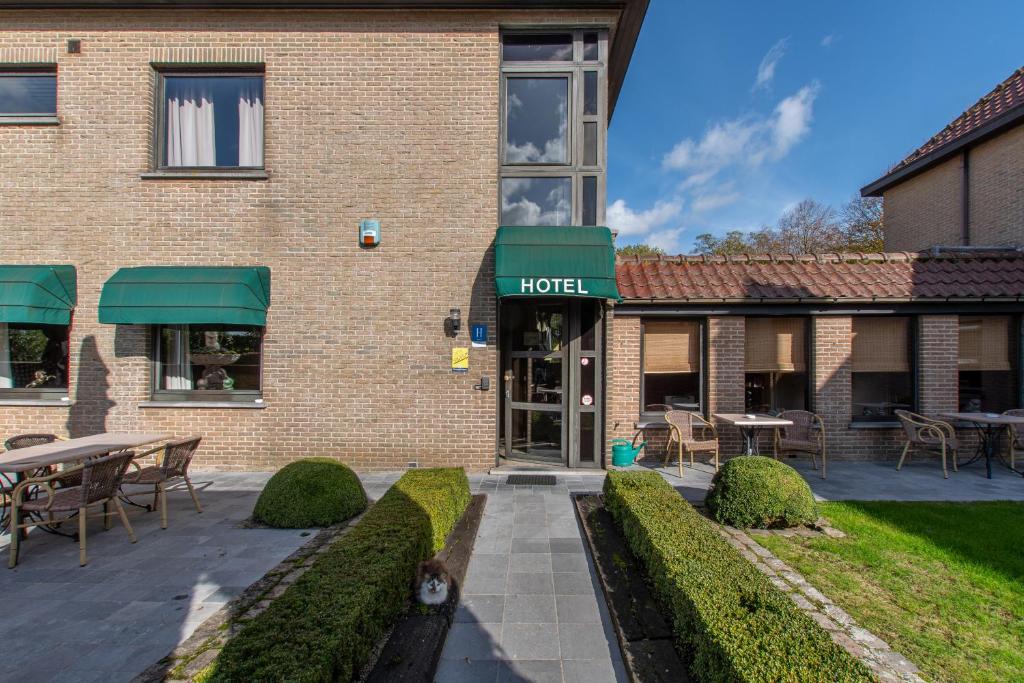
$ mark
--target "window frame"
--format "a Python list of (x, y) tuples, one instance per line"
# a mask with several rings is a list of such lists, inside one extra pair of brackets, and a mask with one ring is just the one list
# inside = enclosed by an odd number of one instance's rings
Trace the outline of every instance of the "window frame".
[[(609, 27), (603, 25), (582, 27), (549, 26), (543, 27), (502, 27), (501, 40), (507, 35), (531, 35), (571, 34), (573, 39), (573, 60), (557, 62), (535, 61), (501, 61), (499, 75), (499, 117), (497, 205), (497, 224), (502, 225), (502, 202), (501, 179), (516, 177), (571, 176), (571, 212), (569, 226), (583, 226), (583, 176), (596, 177), (596, 202), (593, 224), (599, 226), (605, 223), (606, 198), (608, 82), (607, 71), (609, 48)], [(505, 147), (507, 136), (507, 77), (555, 77), (569, 75), (569, 96), (568, 163), (548, 164), (505, 163)], [(584, 115), (584, 75), (587, 70), (597, 72), (597, 113)], [(597, 123), (597, 144), (596, 165), (584, 166), (584, 123)], [(598, 36), (598, 60), (583, 60), (583, 35), (594, 33)]]
[[(65, 357), (68, 370), (68, 386), (55, 388), (30, 388), (22, 387), (0, 388), (0, 403), (12, 401), (42, 401), (68, 403), (71, 381), (71, 323), (65, 326), (59, 325), (52, 325), (56, 327), (65, 327), (68, 351)], [(8, 325), (34, 325), (31, 323), (4, 323)]]
[[(1024, 407), (1024, 351), (1024, 315), (1009, 313), (957, 313), (958, 333), (961, 319), (968, 318), (1002, 317), (1009, 318), (1009, 328), (1012, 333), (1012, 344), (1008, 350), (1013, 362), (1013, 367), (1007, 371), (1012, 377), (1014, 384), (1013, 390), (1014, 402), (1013, 408)], [(963, 410), (961, 392), (962, 384), (961, 373), (973, 371), (959, 369), (960, 351), (958, 344), (957, 367), (957, 402), (958, 410)]]
[[(264, 65), (243, 66), (239, 65), (167, 65), (153, 64), (154, 79), (153, 96), (153, 122), (150, 168), (155, 172), (168, 174), (191, 173), (222, 174), (264, 172), (266, 165), (266, 123), (267, 119), (266, 80), (266, 71)], [(262, 118), (263, 137), (262, 164), (258, 166), (171, 166), (166, 164), (167, 149), (166, 110), (166, 81), (168, 76), (175, 77), (241, 78), (258, 76), (263, 79), (263, 98), (264, 114)]]
[(853, 356), (852, 351), (852, 341), (853, 321), (859, 318), (871, 319), (880, 317), (901, 318), (907, 318), (907, 360), (909, 367), (908, 372), (911, 382), (910, 392), (911, 396), (911, 406), (905, 409), (913, 413), (917, 413), (921, 404), (919, 371), (920, 365), (920, 354), (919, 345), (921, 320), (919, 315), (909, 314), (897, 314), (895, 315), (857, 315), (851, 316), (851, 349), (849, 360), (851, 367), (850, 374), (850, 424), (859, 426), (898, 427), (900, 422), (896, 416), (872, 419), (854, 415), (853, 388), (853, 380), (856, 373), (852, 369)]
[(55, 124), (59, 123), (58, 115), (60, 110), (59, 91), (59, 76), (57, 64), (18, 64), (0, 63), (0, 77), (6, 76), (17, 77), (46, 75), (54, 78), (54, 112), (40, 113), (0, 113), (0, 125), (35, 124)]
[[(803, 410), (814, 413), (815, 402), (813, 357), (814, 353), (814, 332), (813, 317), (809, 315), (752, 315), (744, 316), (744, 321), (753, 318), (786, 319), (798, 319), (804, 322), (804, 345), (805, 403), (803, 408), (787, 408), (781, 410)], [(767, 374), (765, 373), (751, 373), (746, 370), (746, 357), (744, 357), (744, 373), (743, 388), (745, 407), (746, 411), (746, 375), (751, 374)], [(774, 405), (775, 399), (773, 390), (770, 411), (779, 412), (779, 408)]]
[(664, 419), (665, 411), (648, 411), (644, 409), (647, 404), (645, 400), (646, 384), (644, 368), (645, 364), (645, 322), (650, 319), (661, 321), (697, 321), (699, 331), (698, 335), (699, 345), (698, 397), (699, 405), (698, 414), (707, 419), (708, 415), (708, 374), (709, 370), (708, 347), (708, 318), (704, 316), (649, 316), (640, 318), (639, 361), (639, 394), (638, 413), (641, 422), (660, 421)]
[[(206, 390), (202, 389), (176, 390), (160, 389), (161, 345), (161, 333), (163, 329), (175, 325), (157, 324), (147, 326), (151, 337), (150, 376), (150, 401), (162, 403), (207, 403), (212, 402), (235, 403), (254, 403), (263, 399), (264, 377), (264, 353), (266, 333), (266, 327), (240, 325), (236, 327), (218, 324), (210, 326), (224, 327), (231, 329), (239, 329), (251, 327), (261, 330), (259, 342), (259, 390)], [(194, 325), (202, 325), (205, 323), (194, 323)]]

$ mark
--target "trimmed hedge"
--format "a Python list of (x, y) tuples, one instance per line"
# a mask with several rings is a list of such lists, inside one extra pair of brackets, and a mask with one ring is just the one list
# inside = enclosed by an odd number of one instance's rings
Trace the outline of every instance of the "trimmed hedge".
[(652, 581), (656, 595), (673, 619), (677, 646), (691, 665), (691, 673), (702, 683), (798, 681), (844, 682), (875, 680), (869, 669), (830, 639), (829, 635), (794, 604), (734, 548), (656, 472), (609, 472), (604, 485), (605, 503)]
[(367, 505), (366, 494), (356, 474), (346, 466), (330, 458), (308, 458), (288, 464), (272, 476), (258, 498), (253, 514), (255, 520), (276, 528), (304, 528), (329, 526), (346, 520), (364, 511)]
[(783, 528), (814, 523), (818, 516), (813, 494), (807, 483), (795, 469), (772, 458), (761, 456), (740, 456), (727, 461), (714, 476), (705, 504), (716, 520), (722, 523), (742, 528)]
[(418, 563), (439, 551), (471, 499), (467, 477), (461, 468), (412, 470), (401, 477), (348, 534), (332, 544), (298, 580), (264, 612), (244, 626), (216, 658), (209, 681), (244, 683), (263, 681), (315, 682), (350, 681), (365, 663), (379, 639), (405, 609)]

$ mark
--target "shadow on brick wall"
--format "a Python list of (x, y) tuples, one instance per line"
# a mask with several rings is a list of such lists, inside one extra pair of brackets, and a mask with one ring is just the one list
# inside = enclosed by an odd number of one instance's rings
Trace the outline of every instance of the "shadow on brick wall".
[(107, 417), (114, 403), (109, 396), (109, 378), (110, 372), (99, 353), (95, 337), (89, 334), (82, 341), (80, 350), (76, 383), (76, 398), (69, 410), (67, 424), (67, 432), (72, 438), (105, 432)]

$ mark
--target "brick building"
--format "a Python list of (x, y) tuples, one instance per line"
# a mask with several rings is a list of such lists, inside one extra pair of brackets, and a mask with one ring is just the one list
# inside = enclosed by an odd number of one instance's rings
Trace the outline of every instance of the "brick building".
[(885, 246), (888, 251), (915, 251), (937, 247), (1024, 247), (1024, 86), (1024, 71), (1022, 67), (884, 175), (860, 190), (864, 196), (884, 197), (885, 219)]

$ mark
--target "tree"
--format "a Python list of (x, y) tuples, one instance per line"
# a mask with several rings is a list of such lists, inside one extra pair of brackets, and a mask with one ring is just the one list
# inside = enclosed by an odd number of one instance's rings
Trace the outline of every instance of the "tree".
[(618, 256), (637, 256), (641, 257), (648, 256), (660, 256), (666, 253), (662, 248), (646, 244), (633, 244), (619, 247), (615, 250)]
[(723, 255), (746, 253), (768, 254), (773, 253), (873, 252), (883, 249), (882, 233), (883, 227), (881, 200), (855, 197), (838, 212), (831, 206), (809, 199), (805, 199), (784, 213), (774, 228), (766, 226), (751, 232), (731, 231), (721, 238), (705, 233), (696, 237), (695, 244), (697, 253)]

